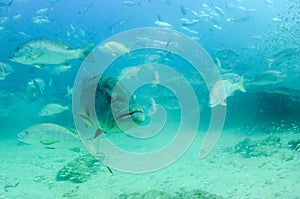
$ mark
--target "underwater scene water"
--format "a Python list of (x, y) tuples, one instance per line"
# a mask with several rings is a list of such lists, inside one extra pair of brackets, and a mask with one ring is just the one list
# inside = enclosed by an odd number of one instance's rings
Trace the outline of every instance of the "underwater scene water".
[(0, 0), (0, 140), (0, 199), (23, 198), (87, 198), (104, 199), (117, 198), (137, 199), (141, 198), (154, 199), (180, 198), (184, 199), (233, 198), (277, 198), (300, 199), (300, 35), (300, 5), (298, 0), (203, 0), (199, 1), (185, 0), (79, 0), (75, 1), (59, 0)]

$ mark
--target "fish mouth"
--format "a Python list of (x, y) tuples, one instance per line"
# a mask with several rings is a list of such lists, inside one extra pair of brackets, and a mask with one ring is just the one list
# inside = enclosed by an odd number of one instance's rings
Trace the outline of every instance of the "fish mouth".
[(144, 112), (142, 110), (138, 109), (139, 110), (130, 111), (132, 112), (126, 113), (121, 115), (116, 118), (116, 121), (121, 119), (131, 117), (134, 122), (139, 123), (143, 122), (145, 119)]

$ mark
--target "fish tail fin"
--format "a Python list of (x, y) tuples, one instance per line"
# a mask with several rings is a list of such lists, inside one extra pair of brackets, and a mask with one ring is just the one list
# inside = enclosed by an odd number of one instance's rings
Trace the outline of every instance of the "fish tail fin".
[(246, 92), (244, 85), (244, 78), (243, 75), (240, 79), (239, 83), (239, 87), (240, 91), (245, 92)]
[(85, 46), (86, 47), (81, 48), (82, 52), (81, 55), (81, 59), (89, 63), (95, 63), (95, 60), (91, 52), (91, 49), (94, 45), (91, 43), (90, 43)]
[(217, 57), (215, 57), (215, 63), (218, 70), (221, 70), (222, 68), (220, 59)]
[(66, 96), (72, 96), (73, 94), (73, 86), (72, 88), (69, 86), (67, 86), (66, 90), (67, 88), (66, 92)]
[(140, 1), (136, 4), (139, 6), (141, 6), (142, 1)]
[(69, 104), (66, 106), (68, 111), (69, 109), (71, 112), (72, 108), (72, 104)]
[(274, 62), (274, 60), (273, 59), (266, 59), (266, 62), (268, 63), (268, 67), (270, 70), (272, 66)]

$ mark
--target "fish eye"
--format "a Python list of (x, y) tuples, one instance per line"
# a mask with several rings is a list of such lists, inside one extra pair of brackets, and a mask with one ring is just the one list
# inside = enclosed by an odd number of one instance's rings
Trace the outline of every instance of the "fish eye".
[(29, 132), (27, 131), (25, 131), (25, 133), (27, 136)]

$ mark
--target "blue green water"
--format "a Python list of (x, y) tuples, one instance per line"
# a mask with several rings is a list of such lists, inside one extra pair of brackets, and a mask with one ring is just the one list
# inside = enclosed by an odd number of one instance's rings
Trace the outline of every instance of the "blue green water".
[[(15, 0), (10, 4), (10, 0), (2, 0), (0, 6), (0, 145), (1, 150), (0, 165), (0, 198), (36, 198), (40, 196), (47, 198), (82, 198), (86, 193), (91, 198), (122, 198), (121, 194), (139, 192), (126, 198), (142, 198), (147, 191), (151, 193), (145, 198), (155, 198), (155, 190), (163, 191), (161, 198), (178, 198), (182, 191), (182, 198), (191, 198), (191, 195), (184, 197), (184, 192), (200, 189), (227, 198), (299, 198), (299, 145), (290, 145), (291, 141), (299, 142), (300, 80), (300, 9), (299, 2), (295, 0), (268, 0), (264, 1), (228, 0), (224, 1), (144, 0), (125, 1), (119, 0), (80, 0), (76, 1), (58, 0)], [(153, 130), (153, 137), (139, 140), (126, 134), (117, 134), (111, 135), (107, 132), (107, 137), (119, 147), (134, 153), (148, 153), (157, 151), (176, 139), (176, 131), (182, 123), (191, 122), (201, 114), (195, 128), (185, 130), (198, 132), (194, 141), (187, 132), (187, 139), (191, 139), (191, 147), (178, 161), (163, 169), (145, 174), (124, 173), (113, 167), (113, 178), (103, 165), (98, 176), (79, 184), (68, 181), (60, 182), (55, 179), (56, 172), (80, 155), (66, 150), (58, 151), (45, 149), (19, 142), (16, 135), (21, 131), (39, 123), (54, 123), (70, 129), (76, 129), (72, 109), (46, 117), (38, 116), (43, 106), (53, 103), (72, 107), (72, 89), (78, 72), (84, 61), (80, 59), (73, 59), (69, 66), (57, 65), (46, 65), (39, 69), (34, 66), (13, 62), (9, 58), (12, 52), (24, 42), (42, 38), (65, 43), (71, 49), (92, 46), (91, 50), (97, 51), (98, 47), (109, 38), (125, 31), (147, 27), (160, 28), (180, 33), (189, 38), (191, 43), (197, 43), (206, 50), (212, 71), (203, 69), (212, 81), (208, 84), (183, 54), (196, 57), (194, 47), (183, 49), (173, 38), (154, 41), (135, 35), (139, 49), (133, 51), (130, 46), (120, 46), (121, 41), (111, 49), (106, 48), (103, 52), (114, 59), (104, 72), (117, 79), (128, 69), (138, 67), (128, 75), (128, 85), (133, 87), (150, 78), (151, 83), (140, 86), (135, 92), (137, 102), (141, 105), (145, 114), (145, 121), (142, 126), (150, 125), (157, 111), (163, 108), (167, 116), (160, 133)], [(214, 108), (210, 107), (210, 92), (219, 78), (228, 79), (230, 83), (236, 83), (242, 78), (246, 93), (236, 88), (233, 94), (226, 98), (226, 106), (218, 105), (226, 114), (220, 140), (216, 147), (203, 163), (199, 162), (198, 155), (211, 121)], [(198, 106), (180, 104), (177, 92), (159, 84), (165, 82), (181, 87), (181, 79), (158, 69), (163, 66), (169, 66), (187, 79), (196, 96)], [(262, 149), (254, 144), (260, 152), (253, 151), (250, 158), (242, 158), (234, 146), (245, 139), (262, 140), (271, 135), (277, 136), (281, 139), (278, 143), (268, 142)], [(220, 175), (227, 175), (234, 172), (230, 178), (231, 183), (226, 184), (226, 177), (219, 181)], [(182, 119), (182, 106), (186, 107), (188, 118)], [(200, 59), (196, 62), (201, 66), (206, 66), (205, 59)], [(187, 99), (192, 98), (189, 92), (181, 91)], [(269, 150), (271, 154), (265, 155), (260, 150)], [(216, 120), (222, 126), (224, 117)], [(101, 60), (96, 53), (92, 53), (97, 61)], [(103, 177), (103, 184), (96, 179)], [(254, 175), (261, 170), (262, 176)], [(154, 44), (149, 48), (145, 48), (149, 43)], [(249, 179), (241, 177), (243, 172)], [(201, 197), (194, 192), (195, 199)], [(160, 159), (169, 159), (162, 155)], [(162, 196), (167, 193), (174, 196)], [(155, 49), (156, 45), (164, 48)], [(30, 184), (27, 190), (25, 184)], [(143, 135), (143, 128), (139, 133)]]

